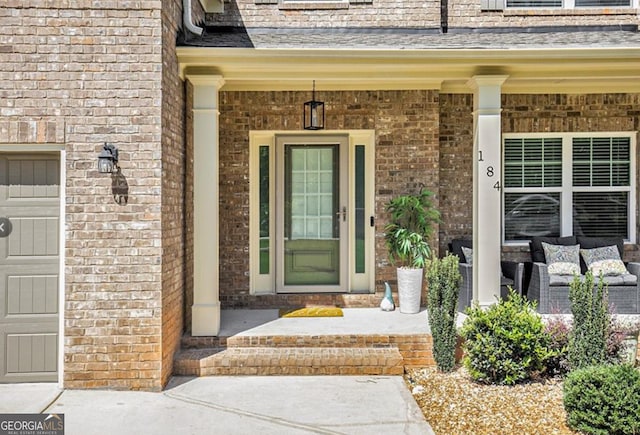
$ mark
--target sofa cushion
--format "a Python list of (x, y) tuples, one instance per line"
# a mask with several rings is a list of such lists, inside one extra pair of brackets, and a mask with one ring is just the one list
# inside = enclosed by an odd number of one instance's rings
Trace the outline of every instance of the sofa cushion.
[(590, 249), (580, 249), (580, 253), (588, 269), (596, 277), (601, 274), (605, 276), (610, 275), (622, 275), (628, 273), (628, 272), (624, 264), (620, 258), (619, 251), (615, 245)]
[(554, 245), (543, 242), (542, 243), (549, 275), (567, 275), (571, 276), (580, 274), (579, 253), (579, 245), (571, 245), (567, 246), (563, 245)]
[(568, 236), (566, 237), (533, 237), (530, 242), (530, 248), (531, 258), (532, 262), (546, 263), (545, 255), (542, 246), (543, 242), (554, 245), (574, 245), (578, 244), (576, 236)]
[[(603, 281), (607, 286), (630, 285), (637, 285), (637, 278), (635, 275), (627, 273), (628, 274), (618, 275), (604, 276)], [(569, 286), (573, 280), (575, 276), (563, 275), (555, 275), (549, 274), (549, 282), (550, 287), (555, 286)], [(580, 275), (579, 278), (582, 282), (584, 279), (584, 275)], [(598, 281), (596, 279), (596, 284)]]
[(462, 247), (471, 248), (473, 243), (471, 239), (453, 239), (450, 244), (449, 249), (451, 253), (459, 257), (461, 263), (465, 263), (466, 261), (464, 254), (462, 251)]
[[(624, 285), (638, 285), (638, 277), (629, 273), (625, 273), (624, 275), (613, 275), (603, 276), (602, 279), (605, 284), (609, 286)], [(572, 276), (566, 275), (549, 275), (549, 287), (558, 286), (568, 287), (577, 275)], [(584, 275), (579, 275), (580, 281), (584, 281)], [(599, 279), (596, 279), (595, 282), (598, 283)]]
[[(621, 259), (623, 259), (624, 247), (624, 240), (621, 238), (613, 238), (593, 237), (577, 236), (577, 242), (580, 246), (581, 249), (591, 249), (605, 247), (615, 245), (618, 249), (619, 254)], [(581, 259), (581, 273), (584, 274), (587, 270), (587, 266), (583, 259)]]
[(582, 281), (585, 277), (581, 275), (565, 275), (549, 274), (549, 283), (550, 287), (555, 286), (569, 286), (576, 276)]
[(603, 279), (604, 283), (609, 286), (624, 285), (637, 285), (637, 278), (634, 274), (626, 273), (621, 275), (614, 275), (604, 276)]
[(461, 249), (463, 254), (464, 260), (467, 264), (472, 265), (473, 263), (473, 249), (469, 248), (465, 246), (462, 246)]

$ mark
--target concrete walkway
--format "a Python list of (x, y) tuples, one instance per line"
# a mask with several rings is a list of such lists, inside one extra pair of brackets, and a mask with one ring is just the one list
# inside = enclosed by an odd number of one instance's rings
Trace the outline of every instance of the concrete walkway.
[(26, 384), (0, 385), (0, 413), (34, 412), (63, 413), (65, 417), (65, 435), (142, 434), (278, 434), (400, 434), (433, 435), (432, 431), (400, 376), (300, 376), (294, 377), (260, 376), (219, 377), (175, 377), (163, 393), (81, 390), (67, 390), (60, 392), (55, 384)]

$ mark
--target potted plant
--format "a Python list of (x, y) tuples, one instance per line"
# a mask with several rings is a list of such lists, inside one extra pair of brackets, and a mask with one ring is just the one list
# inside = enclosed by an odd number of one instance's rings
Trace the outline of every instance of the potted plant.
[(390, 216), (390, 221), (385, 227), (385, 239), (390, 262), (397, 266), (397, 275), (400, 312), (405, 313), (417, 313), (420, 308), (424, 267), (431, 253), (428, 240), (434, 230), (433, 225), (440, 221), (440, 214), (434, 207), (431, 200), (433, 194), (430, 190), (423, 189), (418, 195), (402, 195), (391, 199), (385, 207)]

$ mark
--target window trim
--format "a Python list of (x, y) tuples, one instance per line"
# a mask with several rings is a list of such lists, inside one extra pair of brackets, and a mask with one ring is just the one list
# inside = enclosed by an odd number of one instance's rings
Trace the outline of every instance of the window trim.
[(562, 4), (561, 6), (507, 6), (507, 0), (498, 0), (497, 5), (490, 0), (482, 0), (484, 5), (486, 3), (488, 8), (490, 5), (494, 6), (485, 10), (498, 10), (499, 4), (503, 1), (503, 10), (521, 11), (526, 10), (536, 11), (547, 10), (576, 10), (581, 11), (585, 10), (622, 9), (637, 9), (640, 4), (640, 0), (629, 0), (629, 5), (613, 6), (604, 5), (600, 6), (576, 6), (575, 0), (561, 0)]
[[(501, 236), (502, 244), (508, 246), (522, 246), (527, 245), (529, 241), (505, 241), (505, 204), (504, 197), (505, 193), (536, 192), (559, 192), (561, 200), (560, 219), (560, 236), (569, 236), (573, 234), (573, 203), (572, 198), (573, 192), (622, 191), (629, 191), (628, 220), (628, 238), (623, 239), (625, 243), (635, 243), (636, 237), (636, 216), (638, 211), (636, 201), (637, 182), (636, 167), (637, 162), (636, 147), (637, 132), (585, 132), (551, 133), (503, 133), (501, 144), (502, 167), (505, 168), (505, 140), (510, 139), (561, 138), (562, 142), (562, 187), (555, 187), (503, 188), (501, 194)], [(607, 187), (595, 187), (573, 186), (573, 155), (572, 150), (574, 138), (596, 138), (603, 137), (609, 138), (618, 137), (629, 138), (630, 152), (630, 178), (628, 187), (620, 186), (615, 188)], [(502, 184), (505, 187), (504, 169)]]

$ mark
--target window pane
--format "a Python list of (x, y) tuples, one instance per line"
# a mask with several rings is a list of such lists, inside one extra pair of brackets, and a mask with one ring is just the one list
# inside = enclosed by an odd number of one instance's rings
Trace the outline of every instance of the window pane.
[(365, 185), (365, 148), (362, 144), (355, 147), (355, 245), (355, 273), (365, 273)]
[(597, 138), (573, 138), (573, 186), (598, 186), (602, 187), (629, 186), (630, 180), (630, 138)]
[(630, 0), (575, 0), (575, 7), (605, 7), (626, 6), (630, 6)]
[(575, 192), (573, 195), (574, 217), (573, 218), (574, 234), (595, 237), (617, 237), (628, 238), (628, 192)]
[(259, 180), (260, 184), (259, 197), (259, 210), (260, 246), (260, 274), (269, 274), (270, 266), (269, 246), (270, 242), (269, 225), (270, 227), (269, 204), (269, 184), (270, 180), (269, 173), (269, 146), (260, 146), (259, 151)]
[(562, 182), (562, 138), (533, 138), (529, 139), (505, 139), (505, 161), (504, 165), (505, 187), (560, 187)]
[(507, 0), (507, 7), (518, 8), (547, 8), (562, 7), (562, 0)]
[(555, 192), (553, 193), (505, 193), (504, 197), (505, 201), (505, 240), (510, 241), (531, 239), (531, 237), (538, 236), (558, 237), (560, 234), (560, 193)]

